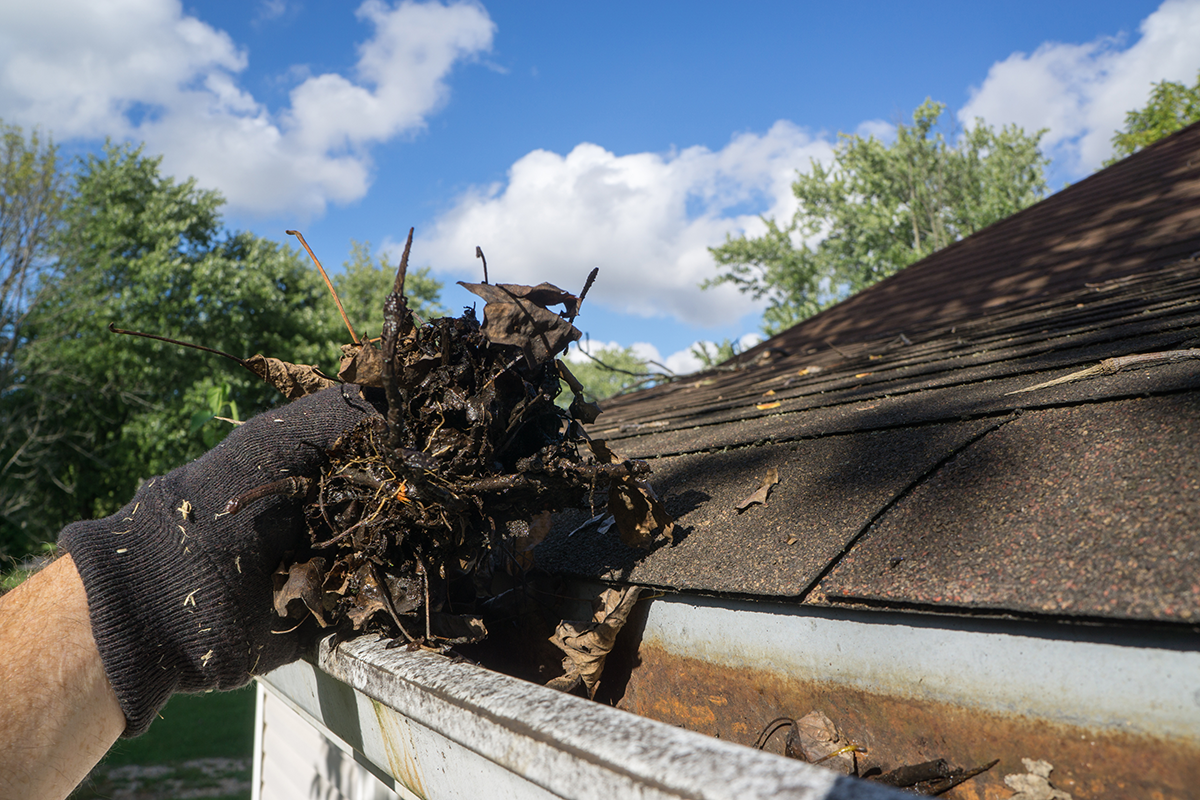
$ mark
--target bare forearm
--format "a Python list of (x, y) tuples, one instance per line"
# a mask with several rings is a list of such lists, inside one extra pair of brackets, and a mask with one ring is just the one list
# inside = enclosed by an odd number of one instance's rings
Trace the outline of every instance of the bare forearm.
[(27, 800), (66, 797), (112, 745), (125, 727), (125, 719), (105, 672), (92, 634), (84, 588), (70, 556), (63, 556), (0, 600), (0, 797)]

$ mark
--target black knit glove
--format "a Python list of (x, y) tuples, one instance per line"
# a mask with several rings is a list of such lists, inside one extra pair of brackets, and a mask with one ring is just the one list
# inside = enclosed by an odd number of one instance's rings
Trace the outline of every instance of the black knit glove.
[(86, 588), (93, 631), (107, 673), (127, 719), (126, 738), (142, 734), (173, 693), (232, 689), (299, 656), (299, 633), (276, 633), (292, 625), (273, 610), (271, 576), (286, 551), (294, 549), (303, 530), (300, 500), (276, 496), (255, 501), (237, 514), (223, 514), (227, 501), (249, 490), (289, 476), (316, 476), (325, 451), (339, 435), (375, 411), (355, 386), (342, 384), (252, 418), (198, 460), (146, 483), (126, 507), (106, 519), (73, 523), (64, 529), (58, 542), (72, 557)]

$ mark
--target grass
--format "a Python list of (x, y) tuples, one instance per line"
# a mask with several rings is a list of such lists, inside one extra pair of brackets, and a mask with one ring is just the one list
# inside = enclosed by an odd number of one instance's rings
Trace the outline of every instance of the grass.
[[(108, 777), (109, 773), (133, 765), (141, 767), (170, 766), (163, 775), (139, 778), (142, 785), (137, 798), (172, 798), (181, 780), (190, 791), (215, 786), (217, 781), (193, 766), (183, 764), (203, 759), (240, 759), (246, 764), (245, 771), (233, 773), (248, 784), (254, 737), (255, 691), (253, 684), (236, 691), (195, 695), (180, 694), (172, 697), (145, 735), (134, 739), (119, 739), (87, 781), (71, 795), (71, 800), (97, 800), (110, 797), (131, 780)], [(249, 793), (206, 795), (214, 800), (247, 800)]]
[(180, 694), (173, 696), (145, 735), (134, 739), (120, 739), (103, 762), (109, 766), (132, 764), (155, 764), (207, 758), (249, 758), (252, 753), (254, 737), (255, 694), (254, 684), (235, 691), (195, 695)]

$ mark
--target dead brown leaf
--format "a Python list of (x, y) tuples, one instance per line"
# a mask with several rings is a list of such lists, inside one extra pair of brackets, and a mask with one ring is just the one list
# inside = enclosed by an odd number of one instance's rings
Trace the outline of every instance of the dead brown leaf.
[(582, 334), (564, 317), (547, 309), (548, 305), (563, 304), (569, 312), (577, 306), (578, 298), (548, 283), (533, 287), (510, 284), (477, 284), (458, 282), (465, 288), (486, 301), (482, 333), (491, 343), (521, 347), (530, 367), (538, 367), (566, 348), (570, 342), (579, 340)]
[(616, 520), (622, 542), (628, 546), (649, 550), (657, 534), (661, 533), (669, 542), (674, 543), (674, 520), (667, 512), (648, 482), (631, 478), (626, 478), (614, 483), (609, 494), (608, 510)]
[(779, 483), (778, 470), (774, 467), (768, 468), (766, 475), (757, 490), (736, 506), (736, 510), (740, 513), (744, 511), (753, 505), (760, 504), (766, 504), (771, 490), (773, 486)]
[(286, 569), (281, 565), (273, 575), (274, 591), (274, 609), (279, 616), (302, 620), (305, 612), (296, 610), (293, 604), (297, 601), (302, 603), (323, 628), (328, 624), (325, 618), (322, 587), (324, 577), (325, 559), (316, 557), (308, 561), (293, 563)]
[(847, 775), (857, 774), (854, 749), (845, 749), (850, 746), (850, 742), (842, 736), (830, 718), (820, 711), (815, 710), (795, 722), (790, 728), (785, 747), (786, 756), (814, 763), (820, 762), (822, 766)]
[(297, 399), (335, 385), (336, 381), (322, 374), (318, 367), (310, 365), (300, 365), (257, 354), (244, 360), (243, 365), (282, 393), (289, 399)]
[(338, 378), (348, 383), (379, 388), (383, 388), (383, 360), (381, 351), (369, 342), (342, 345), (342, 354)]
[(466, 644), (480, 641), (486, 638), (488, 632), (481, 617), (434, 612), (430, 616), (430, 628), (433, 635), (447, 644)]
[(355, 630), (361, 630), (367, 622), (375, 613), (388, 610), (385, 601), (382, 590), (376, 578), (375, 573), (368, 563), (356, 570), (355, 580), (359, 587), (359, 591), (351, 595), (351, 603), (345, 614), (351, 621)]
[(567, 621), (560, 622), (550, 641), (567, 655), (563, 662), (565, 674), (546, 684), (561, 691), (570, 691), (582, 681), (590, 698), (596, 694), (607, 656), (614, 646), (617, 635), (625, 624), (642, 591), (640, 587), (606, 588), (601, 592), (594, 603), (595, 608), (593, 619), (585, 622)]

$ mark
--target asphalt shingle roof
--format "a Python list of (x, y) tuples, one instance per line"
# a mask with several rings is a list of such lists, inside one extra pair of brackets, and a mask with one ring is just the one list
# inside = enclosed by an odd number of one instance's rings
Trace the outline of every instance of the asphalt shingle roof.
[[(615, 400), (589, 431), (625, 455), (649, 460), (658, 489), (684, 533), (677, 544), (642, 555), (604, 537), (569, 535), (582, 519), (565, 518), (538, 551), (539, 562), (553, 570), (695, 591), (796, 598), (806, 602), (1194, 623), (1200, 615), (1200, 359), (1155, 359), (1109, 374), (1018, 393), (1114, 357), (1200, 349), (1200, 124), (1192, 127), (932, 256), (742, 355), (738, 369), (701, 374)], [(735, 510), (773, 466), (780, 478), (767, 504)]]

